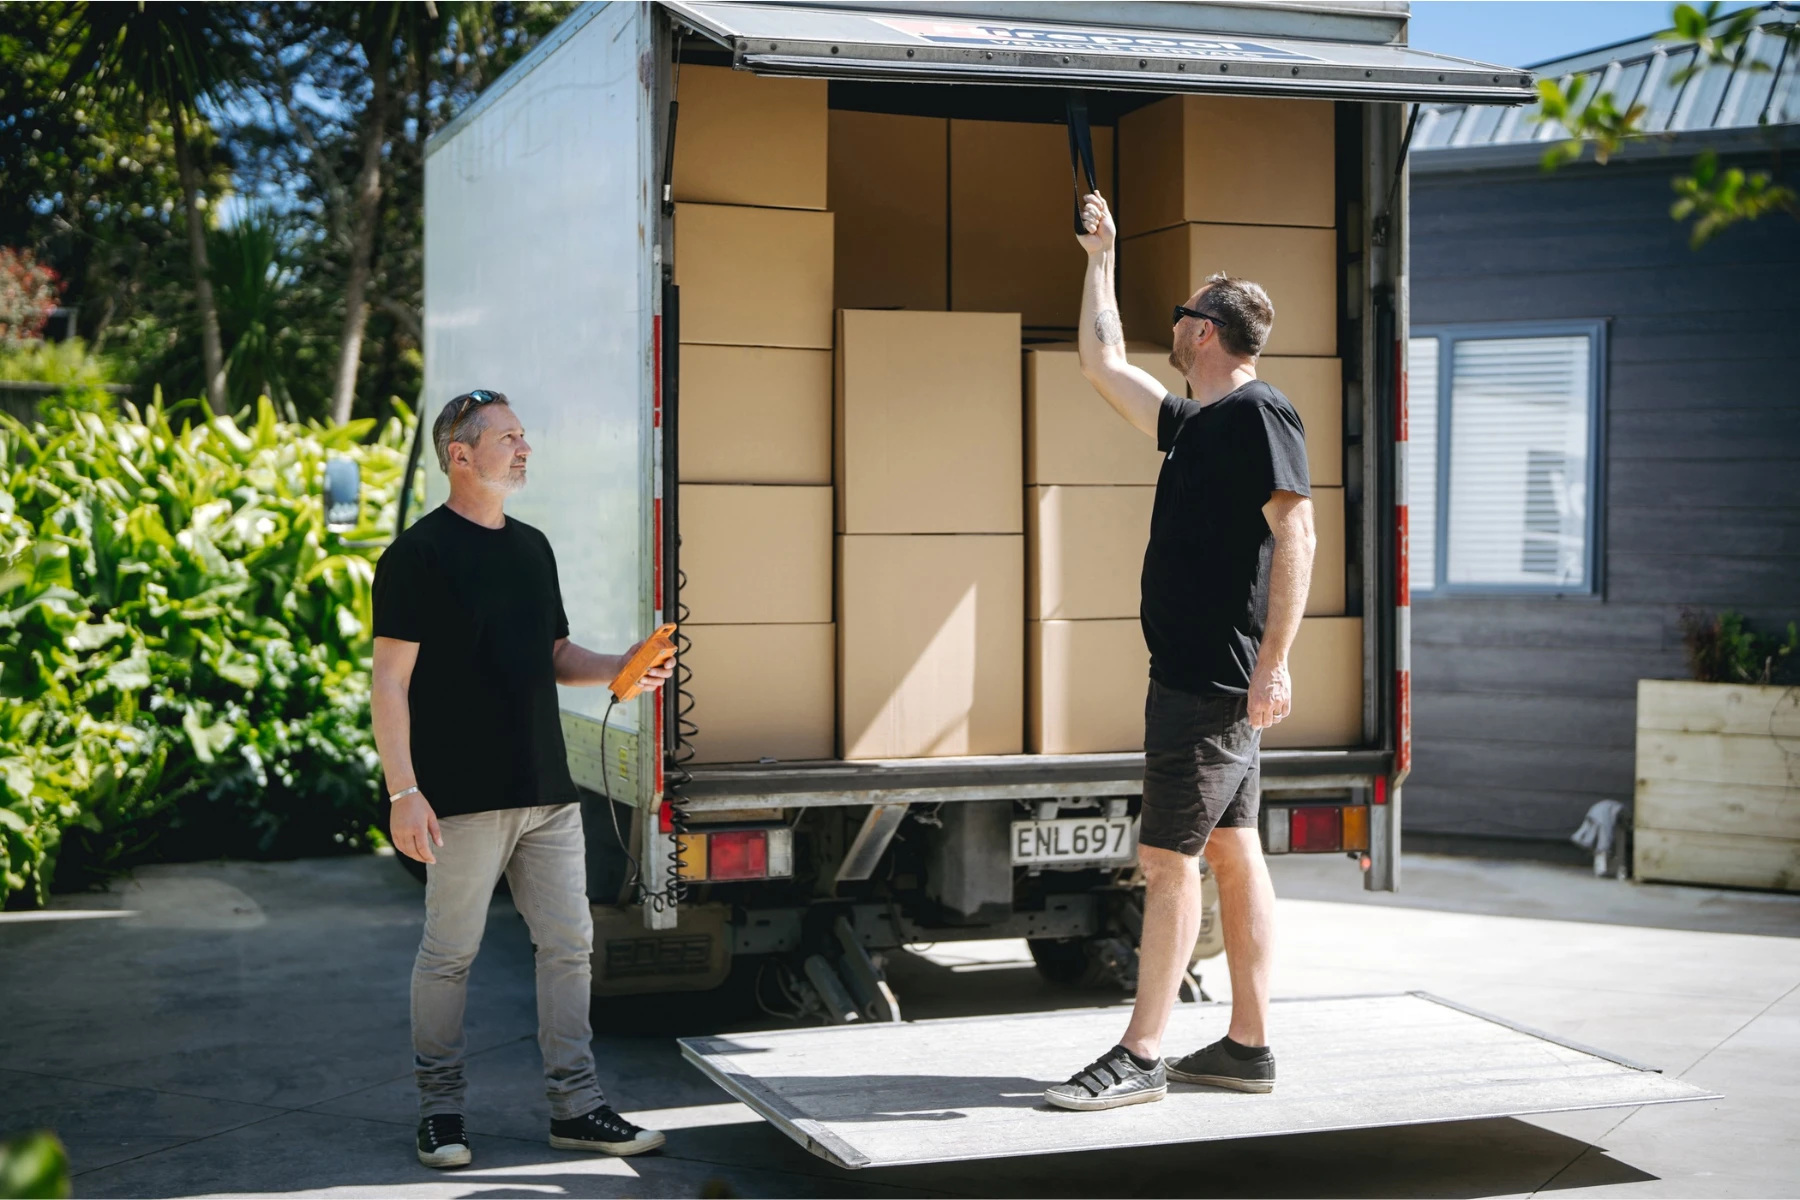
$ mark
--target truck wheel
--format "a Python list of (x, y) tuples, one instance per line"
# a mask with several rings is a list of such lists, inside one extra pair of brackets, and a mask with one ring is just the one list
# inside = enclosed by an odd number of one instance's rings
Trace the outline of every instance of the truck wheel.
[(1060, 939), (1034, 938), (1027, 941), (1038, 972), (1049, 982), (1062, 985), (1074, 985), (1080, 983), (1087, 970), (1088, 963), (1084, 939), (1076, 938)]
[(1086, 988), (1118, 988), (1131, 991), (1136, 985), (1137, 951), (1122, 937), (1104, 935), (1099, 937), (1058, 939), (1028, 939), (1028, 944), (1040, 974), (1051, 983)]

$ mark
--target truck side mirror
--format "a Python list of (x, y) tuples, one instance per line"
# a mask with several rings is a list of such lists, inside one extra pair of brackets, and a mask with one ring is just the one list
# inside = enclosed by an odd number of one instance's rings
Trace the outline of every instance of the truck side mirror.
[(342, 532), (354, 528), (358, 522), (360, 510), (360, 468), (355, 461), (345, 458), (332, 458), (326, 464), (324, 487), (324, 508), (327, 528), (334, 532)]

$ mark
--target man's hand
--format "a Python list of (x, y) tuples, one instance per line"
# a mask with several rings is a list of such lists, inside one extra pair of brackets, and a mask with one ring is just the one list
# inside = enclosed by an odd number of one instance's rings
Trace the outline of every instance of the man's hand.
[(1077, 235), (1079, 245), (1090, 255), (1112, 251), (1117, 233), (1114, 219), (1103, 197), (1096, 192), (1084, 197), (1082, 211), (1083, 223), (1089, 232), (1085, 235)]
[(1292, 706), (1291, 682), (1286, 661), (1259, 658), (1248, 690), (1248, 717), (1253, 728), (1264, 729), (1277, 723), (1290, 713)]
[(418, 861), (430, 864), (437, 862), (430, 846), (444, 844), (435, 812), (422, 793), (415, 792), (393, 803), (390, 824), (391, 840), (396, 850)]
[[(650, 668), (640, 679), (639, 686), (642, 691), (656, 691), (673, 676), (672, 659)], [(621, 664), (630, 661), (649, 638), (645, 638), (629, 647), (620, 657)]]

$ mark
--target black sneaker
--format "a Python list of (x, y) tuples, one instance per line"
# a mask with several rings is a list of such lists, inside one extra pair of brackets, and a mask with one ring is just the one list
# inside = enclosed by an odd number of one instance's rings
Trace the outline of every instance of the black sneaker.
[(580, 1117), (566, 1120), (552, 1120), (549, 1143), (554, 1149), (595, 1151), (622, 1156), (634, 1155), (663, 1146), (666, 1139), (661, 1132), (643, 1129), (623, 1119), (608, 1105), (604, 1105)]
[(1222, 1039), (1180, 1059), (1165, 1059), (1168, 1078), (1181, 1082), (1206, 1085), (1252, 1093), (1272, 1093), (1275, 1081), (1275, 1059), (1268, 1047), (1261, 1048), (1257, 1056), (1247, 1060), (1233, 1057)]
[(417, 1132), (417, 1152), (419, 1160), (423, 1165), (440, 1169), (465, 1166), (471, 1162), (472, 1156), (464, 1126), (464, 1117), (460, 1114), (437, 1114), (421, 1118)]
[(1151, 1069), (1140, 1068), (1123, 1046), (1116, 1046), (1068, 1081), (1045, 1090), (1045, 1100), (1052, 1105), (1076, 1111), (1100, 1110), (1157, 1101), (1165, 1096), (1167, 1087), (1164, 1063), (1158, 1062)]

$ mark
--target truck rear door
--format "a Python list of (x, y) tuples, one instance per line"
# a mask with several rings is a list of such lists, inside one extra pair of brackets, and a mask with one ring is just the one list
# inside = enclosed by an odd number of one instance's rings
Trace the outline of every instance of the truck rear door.
[[(510, 513), (545, 532), (558, 555), (562, 597), (574, 639), (589, 646), (622, 649), (655, 628), (656, 485), (654, 444), (658, 317), (655, 274), (649, 269), (659, 160), (652, 77), (641, 69), (652, 53), (654, 12), (643, 5), (593, 5), (580, 9), (428, 144), (426, 164), (425, 395), (437, 402), (481, 386), (507, 392), (533, 446), (529, 486), (510, 502)], [(602, 754), (603, 688), (562, 689), (561, 707), (572, 772), (580, 785), (647, 808), (661, 759), (651, 698), (622, 704), (612, 714)], [(435, 466), (427, 470), (427, 503), (442, 501), (448, 483)]]
[(1059, 6), (1071, 22), (1017, 21), (963, 14), (848, 11), (837, 6), (763, 5), (691, 0), (666, 0), (665, 7), (676, 17), (730, 49), (735, 66), (758, 73), (836, 79), (1077, 87), (1168, 93), (1188, 91), (1371, 101), (1412, 101), (1519, 104), (1537, 99), (1530, 73), (1396, 46), (1286, 36), (1224, 35), (1174, 29), (1074, 23), (1104, 7), (1079, 3)]

